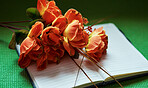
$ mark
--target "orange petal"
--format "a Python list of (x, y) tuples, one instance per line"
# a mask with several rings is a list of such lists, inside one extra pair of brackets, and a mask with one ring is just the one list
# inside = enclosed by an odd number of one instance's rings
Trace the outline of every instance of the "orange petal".
[(58, 17), (52, 22), (52, 26), (58, 27), (60, 32), (60, 34), (65, 30), (67, 23), (67, 19), (63, 16), (62, 15)]
[(55, 42), (55, 46), (56, 45), (60, 43), (60, 39), (58, 38), (61, 38), (57, 35), (53, 33), (50, 33), (48, 34), (50, 39)]
[(45, 53), (49, 53), (50, 49), (51, 50), (49, 46), (44, 46), (44, 51)]
[(57, 7), (55, 1), (49, 1), (48, 6), (47, 10), (48, 9), (49, 10), (54, 14), (55, 14), (56, 17), (60, 16), (58, 15), (62, 15), (62, 14), (61, 10)]
[(47, 64), (47, 55), (44, 53), (43, 53), (40, 59), (37, 60), (37, 68), (38, 70), (42, 70), (46, 68)]
[[(93, 35), (98, 35), (103, 32), (103, 27), (101, 27), (99, 28), (94, 30), (90, 35), (90, 36)], [(104, 31), (104, 33), (105, 33), (105, 32)]]
[(34, 46), (36, 42), (35, 39), (33, 39), (29, 37), (28, 37), (21, 43), (20, 50), (20, 55), (24, 53), (26, 54), (24, 56), (30, 52)]
[(57, 44), (60, 42), (60, 33), (59, 28), (50, 26), (46, 28), (42, 31), (42, 33), (41, 38), (44, 44), (50, 44), (48, 45), (52, 44), (56, 45)]
[(68, 19), (68, 23), (70, 23), (74, 20), (80, 20), (78, 21), (82, 24), (80, 25), (83, 25), (83, 20), (82, 16), (77, 10), (73, 9), (69, 9), (65, 14), (64, 16)]
[(59, 57), (63, 57), (64, 55), (65, 50), (61, 48), (56, 51), (59, 53)]
[(44, 13), (42, 17), (43, 17), (43, 18), (46, 22), (46, 24), (51, 24), (53, 20), (54, 21), (56, 19), (56, 15), (52, 12), (51, 11), (50, 9), (47, 9)]
[(44, 15), (43, 14), (45, 11), (47, 7), (47, 5), (46, 5), (48, 1), (46, 0), (38, 0), (37, 4), (37, 8), (40, 13), (40, 15)]
[(57, 17), (61, 15), (62, 15), (62, 13), (60, 9), (56, 6), (52, 7), (48, 7), (48, 11), (49, 10)]
[(86, 49), (87, 53), (92, 53), (96, 52), (96, 51), (99, 47), (99, 46), (102, 41), (100, 36), (99, 35), (95, 35), (93, 36), (89, 39), (88, 46), (87, 44)]
[(54, 7), (56, 5), (55, 1), (49, 1), (48, 6), (49, 7)]
[(49, 54), (48, 52), (48, 59), (49, 61), (56, 62), (56, 55), (55, 54), (50, 52)]
[(63, 35), (69, 39), (69, 41), (78, 41), (82, 39), (83, 37), (82, 38), (83, 33), (82, 32), (82, 28), (79, 28), (82, 26), (79, 25), (79, 21), (77, 20), (75, 20), (69, 24), (65, 30), (63, 34)]
[(43, 23), (38, 21), (38, 22), (35, 23), (32, 27), (28, 34), (28, 37), (33, 38), (31, 37), (36, 37), (36, 38), (40, 35), (43, 30), (44, 25), (43, 24)]
[(37, 60), (43, 52), (43, 48), (41, 44), (40, 46), (38, 43), (36, 43), (32, 50), (30, 50), (32, 51), (28, 53), (29, 57), (33, 60)]
[(88, 37), (89, 37), (86, 31), (83, 31), (83, 39), (82, 39), (78, 41), (70, 41), (70, 43), (73, 47), (82, 48), (86, 46), (88, 42)]
[(31, 62), (31, 60), (28, 55), (26, 56), (23, 55), (25, 54), (21, 54), (18, 61), (18, 65), (22, 68), (25, 68), (29, 66)]
[(67, 37), (64, 37), (63, 45), (66, 51), (68, 52), (70, 56), (73, 56), (75, 54), (75, 50), (73, 48), (68, 42), (68, 41)]

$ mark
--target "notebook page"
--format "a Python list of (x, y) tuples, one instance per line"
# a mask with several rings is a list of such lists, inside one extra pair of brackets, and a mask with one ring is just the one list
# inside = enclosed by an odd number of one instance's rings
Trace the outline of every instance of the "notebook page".
[[(110, 23), (111, 24), (104, 24), (103, 26), (106, 31), (106, 33), (108, 36), (108, 45), (107, 54), (105, 55), (104, 56), (101, 61), (102, 64), (108, 72), (112, 75), (116, 75), (132, 73), (144, 71), (148, 71), (148, 62), (142, 54), (129, 42), (123, 34), (119, 31), (115, 25)], [(100, 70), (101, 77), (102, 75), (104, 79), (105, 78), (110, 77), (104, 73), (104, 72)], [(98, 28), (98, 26), (94, 26), (97, 28)]]
[[(88, 60), (89, 59), (84, 58), (84, 60), (82, 61), (82, 65), (81, 66), (85, 71), (89, 77), (93, 80), (93, 82), (97, 82), (95, 81), (100, 82), (104, 81), (104, 79), (100, 76), (99, 71), (98, 69), (100, 69)], [(86, 79), (86, 77), (82, 71), (80, 70), (77, 80), (76, 85), (77, 86), (82, 85), (80, 84), (84, 81), (82, 80), (88, 80), (89, 81), (87, 77)], [(79, 61), (81, 61), (82, 60), (82, 56), (80, 55)], [(88, 82), (84, 83), (87, 84)], [(93, 84), (89, 84), (91, 85)], [(90, 83), (92, 82), (89, 82)]]
[[(79, 68), (78, 68), (70, 58), (69, 56), (63, 56), (65, 57), (61, 60), (60, 64), (56, 65), (57, 64), (49, 64), (47, 68), (45, 70), (41, 71), (37, 71), (36, 69), (36, 65), (34, 64), (33, 64), (27, 68), (28, 71), (31, 77), (37, 88), (62, 88), (60, 87), (65, 88), (69, 88), (74, 87), (74, 85), (77, 73)], [(95, 69), (91, 69), (89, 68), (93, 68), (95, 67), (87, 66), (89, 67), (83, 68), (89, 76), (93, 81), (103, 80), (101, 76), (98, 74), (97, 69), (93, 70)], [(76, 86), (78, 86), (82, 84), (90, 83), (90, 82), (86, 76), (80, 71), (77, 82), (76, 81)], [(79, 65), (81, 61), (81, 59), (76, 59), (76, 61)], [(85, 60), (84, 61), (85, 63)]]

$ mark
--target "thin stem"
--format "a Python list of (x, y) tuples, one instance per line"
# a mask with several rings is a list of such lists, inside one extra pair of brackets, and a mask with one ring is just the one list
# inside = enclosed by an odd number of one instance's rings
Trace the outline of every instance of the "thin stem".
[(5, 24), (12, 23), (20, 23), (31, 22), (28, 20), (24, 21), (17, 21), (5, 22), (0, 22), (1, 23)]
[(0, 24), (1, 27), (5, 27), (11, 29), (22, 30), (21, 28), (18, 28), (6, 25)]
[(119, 84), (121, 88), (124, 88), (117, 80), (104, 69), (100, 66), (97, 64), (95, 64), (97, 63), (92, 60), (93, 57), (88, 56), (86, 53), (81, 50), (77, 48), (76, 49), (77, 51), (85, 57), (91, 62), (94, 64), (108, 75), (113, 79)]
[(0, 24), (1, 27), (4, 27), (9, 29), (10, 31), (15, 32), (15, 31), (8, 27), (4, 25), (2, 25)]
[[(79, 68), (77, 73), (75, 83), (74, 82), (74, 87), (75, 87), (78, 77), (80, 70), (81, 69)], [(84, 56), (83, 55), (80, 65), (81, 68), (82, 63), (84, 59)]]
[(14, 24), (4, 23), (1, 24), (6, 24), (11, 26), (22, 27), (27, 28), (27, 26), (23, 26)]
[(86, 76), (96, 88), (98, 88), (90, 78), (84, 70), (78, 65), (72, 57), (71, 56), (72, 61), (77, 65)]

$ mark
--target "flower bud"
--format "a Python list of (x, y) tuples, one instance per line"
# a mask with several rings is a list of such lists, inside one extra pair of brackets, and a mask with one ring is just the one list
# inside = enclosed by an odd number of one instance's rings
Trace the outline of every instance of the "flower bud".
[(37, 8), (28, 8), (26, 11), (27, 16), (32, 19), (35, 20), (33, 19), (37, 19), (41, 18), (40, 15), (39, 10), (38, 12)]

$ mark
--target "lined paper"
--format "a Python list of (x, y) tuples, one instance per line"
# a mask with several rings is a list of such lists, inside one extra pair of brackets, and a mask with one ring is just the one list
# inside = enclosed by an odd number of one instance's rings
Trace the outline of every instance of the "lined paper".
[[(52, 64), (48, 65), (48, 66), (45, 70), (41, 71), (37, 71), (36, 69), (36, 65), (34, 64), (33, 64), (27, 68), (28, 71), (31, 76), (31, 77), (34, 82), (36, 86), (37, 84), (37, 88), (62, 88), (60, 87), (65, 88), (69, 88), (74, 87), (75, 79), (76, 79), (76, 75), (78, 71), (79, 68), (78, 68), (70, 58), (67, 54), (67, 56), (65, 55), (63, 59), (62, 59), (60, 64), (58, 64), (58, 65), (54, 63), (55, 64)], [(83, 67), (86, 65), (84, 64), (83, 63), (82, 66), (83, 68), (89, 76), (93, 81), (103, 80), (101, 76), (98, 74), (97, 69), (92, 66), (87, 64), (87, 67)], [(80, 71), (76, 85), (77, 86), (88, 83), (90, 83), (90, 82), (86, 76), (81, 72), (83, 71)], [(81, 58), (79, 59), (75, 59), (78, 64), (80, 64), (81, 60)], [(84, 61), (85, 64), (85, 61), (88, 61), (86, 60), (84, 60)]]

